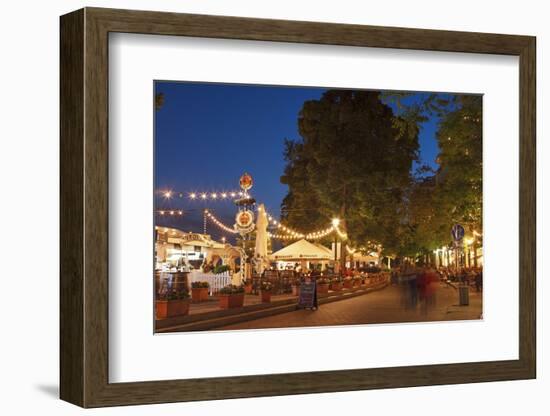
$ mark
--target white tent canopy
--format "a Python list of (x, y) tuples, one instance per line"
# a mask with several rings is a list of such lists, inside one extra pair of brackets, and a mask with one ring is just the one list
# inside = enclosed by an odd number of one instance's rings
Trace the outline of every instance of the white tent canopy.
[(315, 246), (324, 251), (328, 254), (330, 258), (333, 258), (334, 256), (334, 252), (329, 248), (319, 243), (314, 243)]
[(299, 261), (303, 260), (312, 261), (325, 261), (331, 259), (331, 252), (330, 250), (315, 244), (311, 243), (304, 239), (302, 239), (291, 244), (272, 254), (271, 258), (276, 261)]

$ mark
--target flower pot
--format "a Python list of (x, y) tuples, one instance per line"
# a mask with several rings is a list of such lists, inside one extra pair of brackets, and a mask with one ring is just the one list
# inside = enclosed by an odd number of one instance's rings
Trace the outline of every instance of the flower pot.
[(188, 315), (189, 311), (189, 299), (181, 299), (177, 300), (156, 300), (156, 319), (164, 319), (176, 316)]
[(195, 302), (202, 302), (208, 300), (208, 288), (204, 287), (206, 288), (192, 288), (192, 301)]
[(331, 282), (330, 289), (333, 291), (338, 291), (342, 290), (342, 283), (340, 282), (333, 282), (332, 284)]
[(351, 289), (353, 286), (353, 280), (344, 280), (343, 284), (344, 288), (349, 289)]
[(272, 295), (271, 291), (261, 291), (261, 299), (262, 303), (270, 303), (271, 301), (271, 295)]
[(318, 283), (317, 286), (317, 293), (320, 294), (328, 294), (329, 288), (329, 284), (327, 283)]
[(226, 309), (243, 307), (244, 303), (244, 293), (240, 293), (238, 294), (233, 294), (227, 295), (223, 294), (219, 295), (219, 307), (222, 309)]
[(361, 285), (361, 281), (358, 279), (354, 279), (353, 282), (353, 287), (359, 287)]

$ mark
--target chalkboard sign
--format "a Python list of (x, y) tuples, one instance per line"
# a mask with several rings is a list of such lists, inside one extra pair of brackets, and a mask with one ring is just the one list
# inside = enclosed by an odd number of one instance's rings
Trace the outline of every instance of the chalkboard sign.
[(302, 282), (300, 286), (300, 292), (298, 302), (298, 308), (302, 308), (317, 309), (318, 307), (318, 303), (316, 287), (316, 281), (311, 281), (309, 282)]

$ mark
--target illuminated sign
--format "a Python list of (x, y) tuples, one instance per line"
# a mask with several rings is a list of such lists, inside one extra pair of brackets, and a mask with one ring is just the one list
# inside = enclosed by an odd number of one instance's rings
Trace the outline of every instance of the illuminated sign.
[(243, 210), (238, 212), (235, 219), (236, 223), (236, 227), (240, 234), (245, 234), (249, 233), (254, 230), (255, 226), (254, 221), (254, 215), (252, 211), (248, 210)]
[(244, 173), (240, 178), (239, 183), (242, 190), (247, 191), (252, 188), (253, 184), (253, 180), (251, 176), (247, 173)]

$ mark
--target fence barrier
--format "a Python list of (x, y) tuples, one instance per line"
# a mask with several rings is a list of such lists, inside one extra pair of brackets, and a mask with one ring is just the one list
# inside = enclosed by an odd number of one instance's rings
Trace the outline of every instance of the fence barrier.
[(194, 270), (189, 273), (189, 285), (194, 282), (204, 281), (209, 283), (209, 295), (217, 294), (222, 288), (226, 286), (231, 284), (232, 278), (231, 274), (229, 271), (219, 274), (205, 273), (198, 271)]

